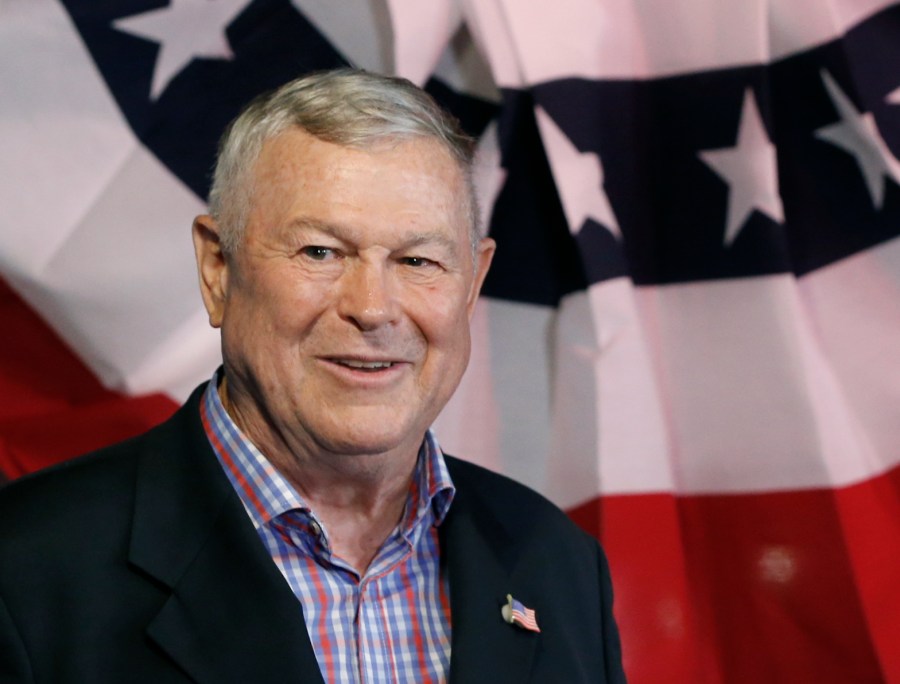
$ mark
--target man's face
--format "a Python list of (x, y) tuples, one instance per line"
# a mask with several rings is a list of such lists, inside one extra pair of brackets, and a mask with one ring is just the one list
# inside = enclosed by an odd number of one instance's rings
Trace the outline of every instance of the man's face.
[(267, 142), (256, 165), (253, 198), (243, 241), (232, 256), (221, 255), (216, 238), (218, 229), (208, 216), (197, 219), (195, 234), (205, 300), (212, 325), (221, 326), (230, 411), (254, 441), (297, 449), (356, 454), (418, 449), (422, 436), (456, 387), (470, 356), (469, 319), (493, 253), (493, 241), (483, 239), (472, 256), (464, 177), (449, 153), (435, 141), (416, 139), (359, 150), (324, 142), (294, 128)]

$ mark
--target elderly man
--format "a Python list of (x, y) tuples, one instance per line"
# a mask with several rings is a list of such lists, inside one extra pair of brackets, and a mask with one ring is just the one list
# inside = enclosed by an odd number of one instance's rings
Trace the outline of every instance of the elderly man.
[(471, 173), (472, 143), (429, 97), (406, 81), (347, 70), (304, 77), (251, 104), (230, 127), (220, 147), (208, 214), (195, 219), (193, 233), (201, 291), (211, 325), (221, 329), (223, 366), (169, 421), (144, 435), (9, 487), (0, 498), (0, 682), (241, 682), (623, 682), (607, 565), (599, 547), (544, 498), (504, 478), (443, 454), (428, 428), (452, 394), (468, 362), (470, 320), (495, 244), (478, 236)]

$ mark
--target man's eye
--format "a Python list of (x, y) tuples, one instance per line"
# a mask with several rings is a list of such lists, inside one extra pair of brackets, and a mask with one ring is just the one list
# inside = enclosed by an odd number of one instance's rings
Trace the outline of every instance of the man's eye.
[(434, 262), (428, 259), (421, 257), (410, 256), (402, 258), (401, 261), (404, 265), (415, 267), (421, 267), (433, 264)]
[(319, 246), (310, 246), (302, 249), (300, 253), (314, 260), (323, 261), (335, 256), (334, 250), (330, 248)]

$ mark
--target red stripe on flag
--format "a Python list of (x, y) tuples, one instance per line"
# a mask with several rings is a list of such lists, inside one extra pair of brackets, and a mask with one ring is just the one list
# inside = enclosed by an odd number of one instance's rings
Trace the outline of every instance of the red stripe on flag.
[(137, 397), (129, 397), (103, 388), (91, 372), (59, 338), (4, 282), (0, 279), (0, 320), (4, 322), (0, 343), (0, 470), (7, 478), (13, 478), (137, 434), (169, 417), (177, 406), (172, 400), (160, 394)]
[(612, 496), (589, 502), (570, 511), (571, 518), (602, 540), (610, 560), (616, 594), (615, 613), (621, 630), (626, 667), (631, 684), (660, 682), (755, 684), (759, 682), (814, 682), (821, 684), (900, 681), (900, 597), (896, 590), (900, 561), (900, 467), (887, 474), (844, 489), (731, 495), (675, 496), (665, 494)]
[(512, 618), (514, 622), (531, 631), (540, 632), (537, 624), (534, 610), (530, 609), (526, 609), (522, 611), (513, 608), (512, 613)]

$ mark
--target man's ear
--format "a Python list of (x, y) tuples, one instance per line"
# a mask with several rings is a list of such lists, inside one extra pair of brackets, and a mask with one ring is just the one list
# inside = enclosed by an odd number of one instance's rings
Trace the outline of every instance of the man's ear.
[(194, 221), (192, 228), (192, 235), (198, 272), (201, 294), (208, 314), (210, 325), (216, 329), (222, 326), (228, 278), (228, 261), (221, 242), (219, 227), (215, 219), (208, 215), (199, 215)]
[(475, 304), (488, 271), (496, 249), (496, 244), (494, 240), (490, 238), (482, 238), (476, 247), (474, 258), (474, 274), (472, 286), (467, 301), (467, 311), (470, 321), (474, 313)]

